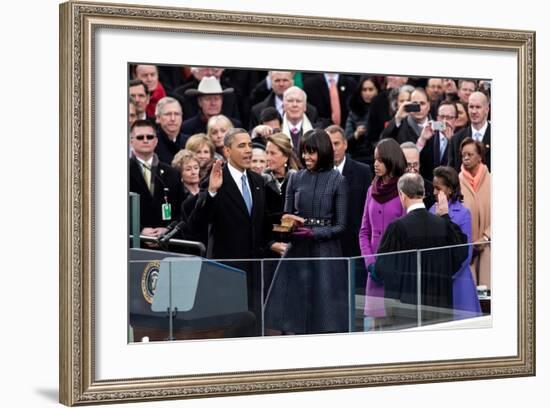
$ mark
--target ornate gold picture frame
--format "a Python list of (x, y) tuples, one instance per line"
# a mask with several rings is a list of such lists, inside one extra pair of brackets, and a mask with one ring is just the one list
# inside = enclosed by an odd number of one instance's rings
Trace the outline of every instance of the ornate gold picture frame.
[[(304, 17), (239, 13), (204, 10), (69, 2), (60, 5), (60, 401), (67, 405), (136, 401), (386, 385), (535, 375), (535, 50), (535, 32)], [(97, 35), (102, 30), (124, 34), (134, 31), (144, 36), (188, 34), (197, 41), (211, 35), (237, 42), (247, 40), (277, 42), (298, 41), (308, 44), (328, 44), (332, 49), (360, 47), (366, 44), (382, 47), (441, 50), (492, 55), (503, 53), (515, 61), (512, 68), (517, 73), (511, 94), (517, 111), (513, 118), (514, 156), (506, 156), (502, 160), (512, 160), (518, 168), (516, 179), (508, 173), (518, 197), (507, 197), (517, 205), (516, 230), (506, 231), (517, 240), (515, 262), (507, 264), (507, 273), (515, 286), (503, 295), (515, 300), (513, 326), (509, 340), (517, 346), (509, 353), (479, 356), (475, 353), (459, 358), (411, 359), (378, 363), (365, 363), (358, 357), (357, 362), (325, 365), (320, 358), (317, 364), (267, 369), (224, 369), (159, 375), (154, 373), (108, 376), (98, 362), (106, 354), (98, 345), (98, 306), (106, 302), (97, 289), (105, 261), (99, 247), (106, 231), (97, 228), (98, 196), (104, 187), (98, 174), (106, 165), (99, 156), (97, 144), (102, 122), (96, 91), (100, 44)], [(212, 347), (229, 348), (231, 343), (218, 341)], [(133, 346), (134, 356), (147, 351)], [(495, 313), (497, 330), (499, 313), (497, 303)], [(277, 338), (264, 347), (271, 349)], [(115, 269), (111, 274), (126, 274)], [(123, 97), (119, 105), (128, 105)], [(500, 151), (495, 141), (495, 155)], [(124, 94), (127, 84), (121, 83)], [(331, 341), (340, 341), (336, 335)]]

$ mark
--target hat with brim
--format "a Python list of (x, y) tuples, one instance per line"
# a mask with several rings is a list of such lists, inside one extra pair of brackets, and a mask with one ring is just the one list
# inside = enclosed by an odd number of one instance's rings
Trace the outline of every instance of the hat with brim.
[(222, 88), (218, 80), (213, 76), (208, 77), (204, 77), (200, 82), (197, 89), (189, 89), (185, 91), (185, 96), (193, 96), (216, 95), (223, 95), (233, 93), (234, 89), (230, 88), (222, 89)]

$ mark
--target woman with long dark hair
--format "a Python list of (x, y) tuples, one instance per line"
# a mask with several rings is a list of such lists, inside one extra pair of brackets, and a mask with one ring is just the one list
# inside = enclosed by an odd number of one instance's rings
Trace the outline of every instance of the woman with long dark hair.
[(460, 102), (456, 102), (457, 116), (457, 117), (455, 121), (455, 126), (454, 133), (456, 133), (460, 130), (465, 128), (470, 125), (470, 121), (467, 106), (461, 102), (459, 101)]
[(363, 75), (360, 79), (357, 87), (354, 91), (349, 100), (349, 113), (346, 121), (345, 130), (345, 135), (348, 139), (353, 138), (358, 139), (363, 136), (366, 130), (365, 126), (371, 102), (374, 97), (379, 93), (381, 88), (377, 78), (373, 76)]
[[(346, 228), (347, 186), (344, 178), (334, 167), (334, 155), (330, 137), (324, 130), (316, 129), (308, 132), (303, 136), (300, 144), (301, 160), (305, 168), (291, 175), (287, 186), (283, 220), (287, 218), (298, 220), (300, 226), (291, 233), (289, 246), (278, 266), (266, 299), (266, 327), (289, 334), (306, 333), (340, 332), (348, 330), (348, 287), (346, 262), (332, 259), (316, 260), (310, 258), (333, 258), (342, 256), (340, 237)], [(295, 261), (291, 258), (309, 258)]]
[[(368, 271), (375, 262), (375, 257), (381, 238), (388, 225), (397, 218), (402, 216), (405, 212), (400, 202), (397, 186), (397, 182), (400, 176), (404, 174), (407, 166), (405, 157), (398, 143), (393, 139), (382, 139), (376, 146), (374, 154), (374, 170), (375, 176), (371, 185), (368, 190), (359, 236), (359, 241), (362, 255), (365, 259), (365, 263)], [(374, 329), (378, 319), (385, 317), (384, 296), (384, 287), (382, 283), (376, 283), (368, 272), (367, 279), (364, 315), (365, 315), (364, 327), (366, 331)]]

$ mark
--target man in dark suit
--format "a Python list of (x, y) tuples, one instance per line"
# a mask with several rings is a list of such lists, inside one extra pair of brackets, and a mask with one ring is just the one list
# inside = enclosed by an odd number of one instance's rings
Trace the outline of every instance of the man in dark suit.
[(157, 102), (156, 109), (157, 137), (158, 142), (155, 151), (160, 161), (170, 165), (174, 156), (184, 147), (189, 136), (184, 134), (181, 129), (182, 127), (182, 110), (180, 104), (175, 98), (169, 97), (164, 97)]
[[(406, 160), (407, 164), (407, 172), (410, 173), (416, 174), (420, 173), (421, 167), (420, 153), (417, 145), (411, 142), (405, 142), (400, 145)], [(433, 188), (432, 179), (427, 179), (423, 177), (425, 192), (425, 196), (423, 201), (425, 205), (425, 207), (429, 209), (435, 202), (435, 198), (433, 195)]]
[(468, 103), (468, 111), (470, 118), (471, 125), (463, 129), (454, 135), (451, 140), (451, 144), (449, 152), (449, 166), (454, 167), (459, 173), (462, 163), (462, 158), (460, 152), (460, 146), (462, 142), (466, 137), (470, 137), (476, 141), (480, 141), (485, 147), (485, 157), (484, 162), (490, 171), (491, 155), (490, 156), (491, 139), (491, 127), (488, 119), (490, 108), (490, 103), (486, 95), (481, 92), (475, 92), (470, 95)]
[(430, 121), (422, 130), (416, 144), (420, 151), (420, 173), (426, 179), (431, 180), (433, 177), (433, 169), (441, 165), (446, 166), (448, 163), (448, 154), (451, 140), (454, 136), (455, 121), (457, 117), (457, 110), (455, 102), (448, 102), (444, 101), (439, 106), (437, 110), (437, 122)]
[(425, 89), (430, 105), (430, 117), (436, 117), (439, 105), (444, 99), (445, 95), (442, 78), (428, 78)]
[(298, 156), (300, 155), (299, 150), (300, 142), (302, 135), (314, 128), (319, 126), (313, 119), (308, 117), (307, 113), (307, 94), (300, 88), (296, 86), (292, 86), (285, 91), (283, 95), (283, 108), (284, 112), (281, 132), (287, 135), (291, 140), (294, 150)]
[[(423, 129), (427, 124), (429, 120), (429, 114), (430, 106), (426, 92), (423, 88), (416, 88), (411, 95), (411, 100), (402, 104), (396, 112), (394, 117), (386, 128), (382, 132), (380, 138), (393, 138), (400, 144), (409, 141), (416, 143)], [(414, 105), (418, 106), (420, 110), (408, 112), (407, 109)]]
[[(290, 71), (269, 71), (269, 77), (271, 84), (271, 90), (262, 101), (253, 105), (251, 111), (250, 115), (249, 130), (251, 130), (260, 123), (260, 117), (263, 110), (268, 107), (272, 107), (278, 110), (281, 117), (284, 115), (283, 102), (283, 95), (285, 91), (294, 85), (294, 73)], [(311, 121), (316, 122), (318, 115), (317, 109), (312, 105), (308, 103), (306, 106), (306, 114)]]
[[(345, 75), (329, 73), (318, 74), (304, 81), (304, 90), (308, 96), (308, 101), (317, 109), (320, 121), (326, 126), (333, 124), (345, 126), (348, 113), (348, 101), (351, 95), (354, 91), (357, 85), (354, 79)], [(332, 99), (331, 90), (332, 86), (334, 89), (334, 99)]]
[[(223, 68), (205, 67), (191, 67), (191, 72), (192, 76), (187, 82), (171, 91), (170, 95), (177, 99), (181, 103), (184, 118), (189, 118), (193, 117), (200, 113), (195, 98), (189, 96), (187, 92), (192, 89), (196, 90), (203, 78), (212, 76), (217, 79), (223, 89), (233, 88), (224, 75), (225, 70)], [(228, 117), (239, 118), (240, 113), (238, 107), (237, 95), (234, 92), (222, 94), (223, 103), (221, 113)]]
[[(228, 95), (233, 93), (233, 88), (222, 89), (218, 80), (213, 76), (209, 77), (204, 77), (199, 84), (198, 89), (189, 89), (184, 94), (189, 97), (196, 97), (196, 102), (199, 108), (199, 112), (194, 116), (187, 119), (182, 123), (182, 131), (185, 135), (190, 136), (199, 133), (206, 133), (208, 120), (214, 116), (220, 115), (222, 111), (224, 101), (223, 96)], [(240, 127), (241, 123), (239, 120), (233, 117), (229, 117), (234, 127)]]
[[(343, 175), (348, 186), (347, 224), (344, 232), (340, 238), (343, 256), (348, 257), (354, 257), (361, 256), (361, 251), (359, 245), (359, 232), (361, 224), (367, 192), (372, 180), (372, 173), (370, 167), (363, 163), (354, 160), (346, 154), (347, 146), (347, 140), (344, 134), (343, 128), (337, 125), (332, 125), (325, 129), (329, 135), (332, 143), (334, 154), (334, 166)], [(355, 288), (360, 292), (363, 292), (366, 285), (366, 273), (364, 269), (364, 262), (355, 262), (356, 270)]]
[(344, 131), (339, 125), (332, 125), (325, 129), (329, 135), (332, 143), (334, 154), (334, 166), (345, 178), (348, 188), (347, 228), (340, 239), (342, 244), (343, 256), (349, 257), (361, 256), (358, 237), (368, 188), (372, 180), (372, 173), (370, 167), (366, 164), (355, 161), (346, 155), (347, 145), (347, 140), (344, 135)]
[[(252, 153), (252, 142), (246, 130), (238, 127), (227, 132), (224, 139), (224, 153), (228, 161), (226, 166), (222, 168), (222, 160), (217, 160), (214, 164), (211, 172), (207, 191), (200, 193), (205, 196), (197, 211), (197, 225), (207, 225), (209, 230), (207, 257), (214, 259), (232, 259), (241, 260), (261, 258), (269, 237), (269, 227), (265, 209), (265, 194), (263, 178), (250, 170)], [(256, 316), (256, 334), (259, 327), (261, 311), (261, 274), (259, 265), (252, 262), (236, 262), (229, 265), (246, 270), (249, 308)]]
[[(222, 168), (222, 160), (215, 161), (211, 172), (206, 199), (200, 212), (207, 216), (210, 227), (207, 257), (217, 259), (250, 259), (262, 257), (265, 233), (264, 229), (265, 223), (264, 217), (265, 195), (263, 178), (250, 170), (252, 151), (252, 142), (246, 130), (238, 128), (233, 128), (227, 133), (224, 139), (224, 150), (229, 163)], [(247, 194), (251, 201), (251, 207), (247, 207)]]
[(145, 120), (146, 119), (154, 121), (154, 117), (148, 117), (146, 111), (148, 105), (150, 100), (150, 93), (147, 88), (144, 82), (138, 79), (134, 79), (129, 81), (128, 89), (130, 98), (134, 101), (136, 105), (136, 109), (137, 119)]
[[(405, 173), (398, 181), (399, 196), (402, 204), (407, 211), (406, 215), (392, 222), (385, 231), (378, 249), (378, 254), (394, 253), (390, 255), (378, 256), (371, 272), (374, 279), (384, 283), (385, 297), (395, 299), (401, 302), (394, 305), (393, 310), (396, 319), (395, 324), (402, 324), (406, 326), (415, 325), (419, 323), (423, 325), (453, 319), (453, 309), (452, 276), (459, 268), (468, 255), (468, 246), (459, 246), (467, 242), (467, 238), (456, 224), (452, 223), (448, 214), (448, 206), (445, 194), (440, 190), (438, 203), (437, 216), (429, 213), (423, 203), (424, 189), (422, 177), (418, 174)], [(417, 289), (418, 273), (422, 274), (420, 295), (421, 319), (417, 321)], [(422, 251), (419, 256), (417, 250), (444, 247), (455, 246), (450, 248)]]
[(132, 149), (132, 155), (130, 159), (130, 191), (140, 195), (140, 220), (141, 234), (157, 238), (167, 232), (166, 226), (172, 221), (178, 219), (183, 196), (182, 186), (179, 174), (167, 164), (160, 162), (154, 152), (158, 141), (154, 127), (150, 122), (143, 120), (136, 120), (131, 128), (130, 141)]

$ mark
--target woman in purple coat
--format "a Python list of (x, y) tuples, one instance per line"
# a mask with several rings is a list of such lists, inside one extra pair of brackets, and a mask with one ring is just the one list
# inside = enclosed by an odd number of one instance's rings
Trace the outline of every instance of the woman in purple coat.
[[(470, 211), (462, 204), (462, 197), (458, 175), (455, 169), (451, 167), (439, 166), (433, 170), (433, 187), (436, 200), (440, 191), (446, 195), (448, 203), (449, 215), (452, 222), (460, 227), (461, 231), (467, 236), (468, 243), (472, 243), (472, 227)], [(460, 269), (453, 276), (453, 302), (454, 316), (455, 320), (478, 316), (482, 314), (476, 288), (469, 265), (471, 261), (472, 253), (472, 248), (470, 245), (468, 258), (463, 263)], [(436, 213), (437, 205), (437, 201), (430, 209), (430, 212)]]
[[(391, 222), (405, 213), (400, 201), (397, 188), (397, 182), (400, 176), (405, 172), (407, 164), (403, 153), (398, 143), (393, 139), (382, 139), (376, 146), (374, 154), (374, 169), (375, 177), (367, 192), (367, 198), (365, 204), (359, 236), (361, 252), (368, 270), (370, 265), (375, 263), (375, 257), (381, 238), (386, 228)], [(372, 330), (375, 326), (375, 319), (385, 317), (384, 298), (384, 285), (373, 281), (369, 272), (367, 279), (364, 315), (365, 313), (365, 331)]]

